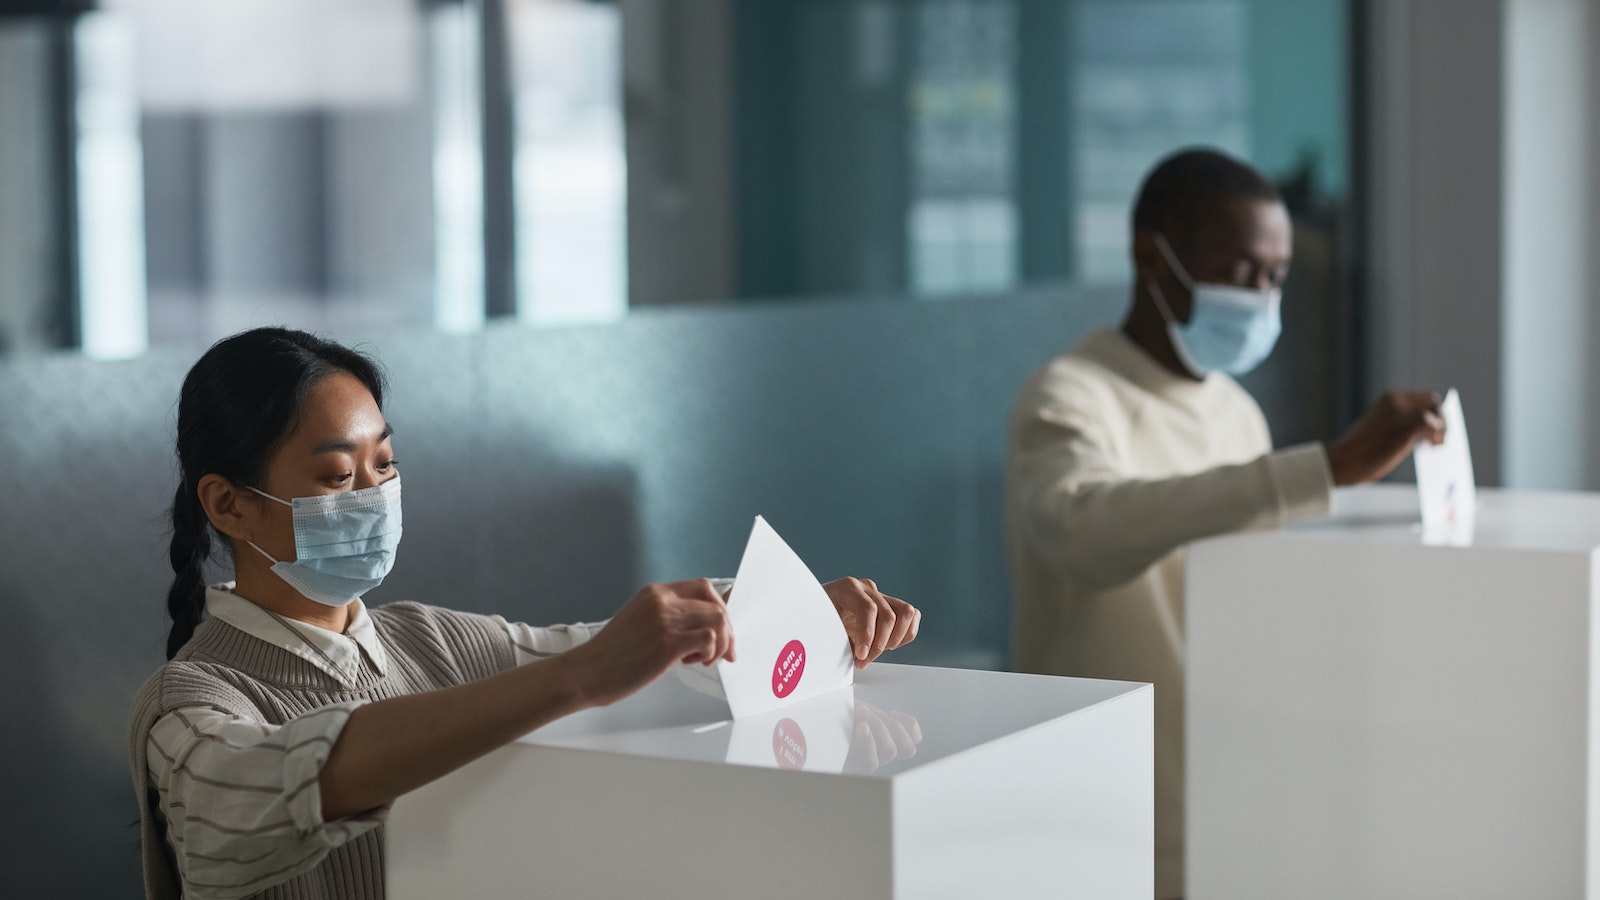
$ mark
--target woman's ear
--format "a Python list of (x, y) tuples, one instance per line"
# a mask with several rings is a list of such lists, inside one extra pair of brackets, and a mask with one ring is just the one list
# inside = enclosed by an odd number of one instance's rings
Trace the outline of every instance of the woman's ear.
[(259, 513), (254, 503), (238, 488), (233, 483), (219, 475), (207, 474), (201, 478), (197, 488), (199, 501), (210, 523), (221, 533), (239, 541), (253, 541), (259, 517)]

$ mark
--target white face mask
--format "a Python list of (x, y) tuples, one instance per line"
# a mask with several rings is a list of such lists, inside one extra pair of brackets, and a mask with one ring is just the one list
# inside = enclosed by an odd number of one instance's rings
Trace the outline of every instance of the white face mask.
[(278, 561), (251, 541), (249, 545), (273, 562), (272, 571), (308, 599), (333, 607), (343, 607), (379, 585), (392, 567), (402, 532), (401, 488), (399, 475), (382, 484), (361, 490), (293, 499), (288, 502), (252, 487), (251, 491), (292, 508), (297, 558), (291, 561)]
[(1187, 324), (1178, 323), (1156, 283), (1149, 283), (1150, 291), (1166, 323), (1169, 338), (1181, 362), (1198, 378), (1220, 370), (1232, 375), (1242, 375), (1254, 369), (1270, 354), (1281, 332), (1281, 289), (1255, 290), (1229, 285), (1194, 282), (1174, 254), (1164, 236), (1156, 232), (1154, 239), (1173, 272), (1192, 294), (1191, 316)]

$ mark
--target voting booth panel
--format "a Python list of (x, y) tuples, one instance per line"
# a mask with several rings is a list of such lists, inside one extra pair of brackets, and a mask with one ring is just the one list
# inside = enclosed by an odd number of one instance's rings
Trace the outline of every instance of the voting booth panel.
[(612, 708), (580, 712), (397, 800), (387, 826), (388, 896), (399, 900), (454, 896), (692, 896), (706, 898), (968, 898), (973, 896), (1148, 898), (1153, 890), (1153, 690), (1149, 685), (880, 664), (860, 672), (853, 687), (763, 715), (729, 721), (726, 705), (669, 677)]
[(1482, 491), (1475, 524), (1467, 533), (1424, 535), (1417, 521), (1417, 494), (1406, 487), (1374, 487), (1340, 492), (1333, 519), (1278, 532), (1237, 535), (1199, 543), (1189, 551), (1187, 599), (1188, 895), (1192, 899), (1597, 897), (1596, 773), (1596, 547), (1600, 547), (1600, 497)]

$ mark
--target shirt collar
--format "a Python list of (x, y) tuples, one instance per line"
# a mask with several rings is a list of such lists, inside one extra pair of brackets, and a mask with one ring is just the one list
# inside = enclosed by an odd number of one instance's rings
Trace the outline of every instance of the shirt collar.
[(355, 686), (360, 670), (360, 656), (364, 652), (378, 675), (387, 675), (387, 656), (371, 619), (360, 599), (352, 602), (352, 617), (346, 632), (342, 634), (268, 611), (234, 592), (234, 582), (228, 582), (207, 588), (206, 611), (208, 616), (216, 618), (237, 629), (306, 660), (347, 686)]

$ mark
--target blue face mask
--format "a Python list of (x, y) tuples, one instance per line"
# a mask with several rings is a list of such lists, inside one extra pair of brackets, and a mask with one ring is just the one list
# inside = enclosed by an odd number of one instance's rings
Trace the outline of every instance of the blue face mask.
[(250, 541), (250, 545), (273, 563), (271, 570), (306, 598), (333, 607), (343, 607), (379, 585), (392, 568), (402, 531), (400, 478), (396, 476), (383, 484), (355, 491), (283, 500), (254, 488), (249, 489), (291, 508), (297, 555), (294, 561), (279, 561)]
[(1281, 289), (1261, 291), (1219, 284), (1193, 282), (1162, 235), (1156, 234), (1154, 239), (1175, 274), (1193, 296), (1189, 323), (1179, 324), (1156, 284), (1152, 281), (1148, 286), (1166, 323), (1169, 338), (1181, 362), (1198, 378), (1218, 371), (1240, 376), (1254, 369), (1270, 354), (1281, 332)]

